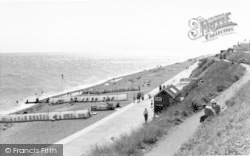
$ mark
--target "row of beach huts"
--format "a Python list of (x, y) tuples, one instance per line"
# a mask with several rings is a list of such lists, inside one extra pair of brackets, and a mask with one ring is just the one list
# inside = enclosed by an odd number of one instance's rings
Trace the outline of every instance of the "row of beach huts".
[(7, 122), (18, 122), (37, 121), (48, 121), (74, 119), (85, 119), (91, 117), (91, 110), (87, 110), (69, 111), (54, 112), (36, 113), (38, 111), (42, 108), (43, 104), (46, 103), (53, 105), (67, 103), (84, 102), (95, 102), (116, 101), (123, 101), (128, 99), (128, 95), (124, 93), (120, 94), (116, 94), (98, 95), (77, 95), (75, 94), (74, 96), (67, 94), (57, 96), (49, 97), (51, 98), (38, 99), (28, 102), (27, 104), (31, 103), (36, 105), (30, 107), (11, 114), (5, 115), (0, 115), (0, 122), (6, 123)]
[(53, 112), (38, 113), (22, 114), (18, 114), (4, 115), (0, 115), (0, 121), (4, 123), (15, 122), (20, 122), (37, 121), (50, 121), (59, 120), (76, 119), (85, 119), (91, 117), (91, 112), (88, 110), (80, 110), (76, 111), (71, 111)]

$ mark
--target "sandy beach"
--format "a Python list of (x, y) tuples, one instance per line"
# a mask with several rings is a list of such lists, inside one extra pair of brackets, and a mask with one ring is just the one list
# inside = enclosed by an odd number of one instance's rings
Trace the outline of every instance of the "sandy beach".
[[(0, 143), (3, 144), (43, 144), (47, 143), (48, 144), (56, 142), (86, 127), (109, 115), (118, 110), (112, 111), (97, 111), (98, 114), (91, 117), (87, 119), (69, 120), (63, 120), (51, 122), (52, 121), (39, 121), (18, 123), (14, 123), (9, 126), (5, 131), (3, 128), (4, 124), (0, 124)], [(125, 76), (112, 79), (105, 82), (101, 84), (82, 90), (82, 91), (93, 90), (97, 91), (106, 90), (122, 89), (127, 88), (131, 88), (140, 86), (141, 91), (145, 94), (154, 88), (158, 87), (162, 83), (168, 80), (194, 63), (194, 59), (180, 63), (176, 63), (171, 65), (155, 68), (148, 70)], [(43, 108), (37, 112), (57, 111), (74, 110), (78, 110), (89, 109), (91, 106), (104, 104), (102, 102), (98, 102), (94, 103), (88, 102), (83, 103), (80, 102), (72, 104), (67, 103), (58, 105), (53, 105), (43, 104)], [(119, 101), (122, 106), (130, 104), (133, 100), (134, 95), (136, 95), (138, 91), (133, 91), (129, 92), (120, 92), (128, 94), (128, 101)], [(150, 83), (150, 85), (147, 84)]]

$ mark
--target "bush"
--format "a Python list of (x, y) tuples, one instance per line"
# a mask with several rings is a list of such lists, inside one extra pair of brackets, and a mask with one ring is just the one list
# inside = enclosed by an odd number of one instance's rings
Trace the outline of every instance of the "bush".
[(198, 87), (198, 82), (201, 80), (191, 80), (189, 84), (183, 88), (182, 95), (183, 96), (185, 97), (188, 96), (189, 92), (190, 92), (197, 87)]
[(224, 85), (220, 85), (218, 86), (217, 87), (217, 91), (220, 92), (224, 91), (226, 88)]
[(234, 76), (235, 80), (236, 81), (237, 81), (241, 78), (237, 75)]
[(207, 58), (204, 58), (199, 60), (200, 61), (198, 65), (200, 68), (205, 64), (207, 63), (208, 59)]
[(177, 109), (174, 114), (174, 116), (179, 116), (180, 114), (180, 113)]
[(182, 110), (182, 115), (183, 117), (187, 117), (188, 115), (188, 113), (184, 110), (183, 112)]
[(213, 56), (218, 57), (220, 56), (220, 54), (216, 54)]
[(235, 101), (231, 99), (226, 101), (226, 105), (230, 107), (234, 105), (235, 105)]
[(154, 125), (152, 124), (148, 126), (145, 126), (143, 132), (141, 133), (144, 133), (143, 143), (148, 144), (154, 144), (159, 138), (163, 136), (164, 132), (158, 125)]
[(174, 124), (177, 125), (178, 125), (183, 122), (179, 117), (175, 117), (177, 118), (174, 118)]

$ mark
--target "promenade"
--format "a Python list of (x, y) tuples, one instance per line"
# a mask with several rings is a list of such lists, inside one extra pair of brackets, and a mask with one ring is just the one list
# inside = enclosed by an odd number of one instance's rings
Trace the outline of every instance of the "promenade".
[[(88, 153), (91, 148), (96, 145), (108, 144), (112, 142), (112, 138), (116, 139), (122, 134), (131, 132), (131, 130), (140, 127), (144, 122), (143, 112), (146, 107), (149, 112), (149, 122), (153, 117), (153, 110), (151, 107), (151, 99), (148, 99), (147, 94), (154, 96), (159, 91), (158, 87), (145, 95), (145, 100), (138, 103), (132, 103), (120, 109), (105, 118), (102, 119), (86, 128), (83, 129), (55, 143), (56, 144), (63, 144), (64, 146), (63, 152), (65, 156), (79, 156)], [(179, 84), (181, 78), (188, 78), (195, 67), (196, 68), (198, 63), (195, 63), (187, 69), (177, 75), (161, 85)]]

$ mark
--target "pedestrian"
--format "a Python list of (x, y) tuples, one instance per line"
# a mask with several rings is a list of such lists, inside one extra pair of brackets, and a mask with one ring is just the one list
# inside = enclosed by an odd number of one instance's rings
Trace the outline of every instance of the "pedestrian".
[(145, 123), (147, 123), (148, 117), (148, 111), (146, 107), (143, 114), (144, 115)]
[(219, 105), (215, 99), (213, 99), (211, 100), (213, 111), (214, 109), (215, 114), (219, 115), (218, 114), (220, 113), (221, 109), (220, 105)]
[(137, 95), (137, 103), (141, 102), (140, 101), (141, 95), (140, 91)]
[(142, 91), (141, 96), (143, 102), (144, 99), (144, 93)]
[(205, 120), (206, 118), (211, 117), (215, 115), (215, 113), (212, 107), (210, 106), (205, 105), (207, 104), (203, 104), (204, 111), (204, 115), (202, 117), (201, 115), (200, 122), (206, 121)]
[(196, 102), (197, 101), (193, 101), (192, 103), (192, 107), (193, 111), (194, 112), (198, 111), (199, 108)]
[(134, 104), (136, 100), (136, 95), (134, 95), (133, 100)]
[(151, 96), (152, 95), (148, 94), (148, 98), (151, 99)]
[(160, 92), (162, 88), (162, 87), (160, 84), (159, 89)]

